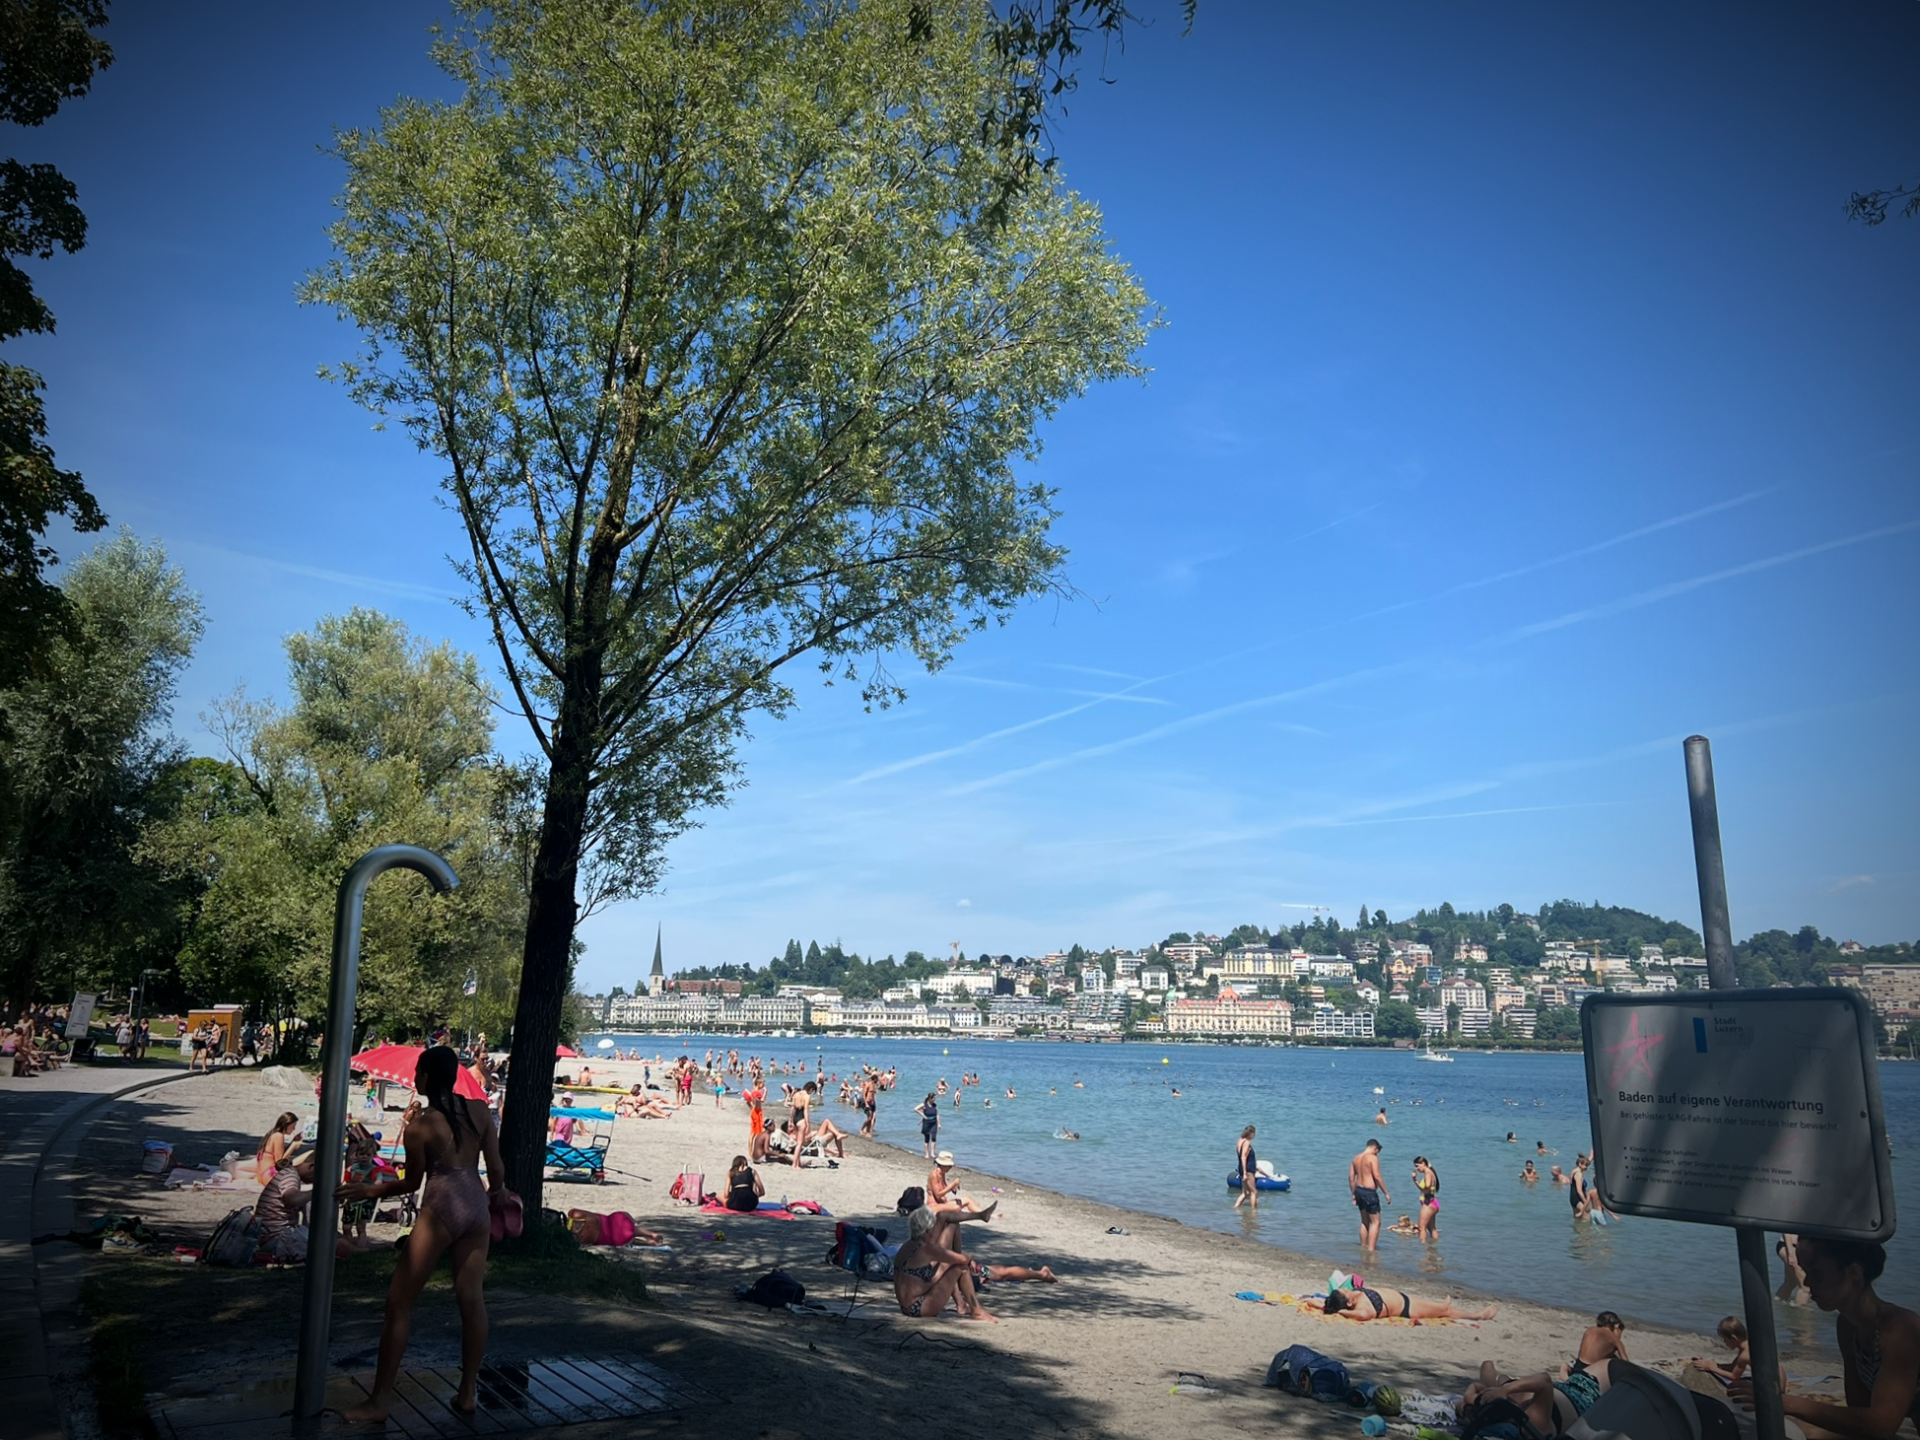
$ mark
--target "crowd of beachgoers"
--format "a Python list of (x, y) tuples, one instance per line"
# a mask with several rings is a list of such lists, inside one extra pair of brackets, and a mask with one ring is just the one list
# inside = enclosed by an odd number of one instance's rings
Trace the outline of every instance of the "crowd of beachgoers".
[[(505, 1188), (496, 1127), (511, 1060), (488, 1049), (483, 1036), (462, 1048), (444, 1031), (418, 1053), (410, 1100), (392, 1137), (376, 1135), (359, 1119), (350, 1124), (341, 1164), (339, 1254), (371, 1248), (369, 1222), (396, 1202), (407, 1221), (374, 1395), (354, 1419), (376, 1419), (387, 1405), (405, 1347), (406, 1318), (433, 1268), (450, 1256), (462, 1321), (483, 1336), (485, 1258), (490, 1245), (518, 1229), (517, 1200)], [(613, 1120), (670, 1121), (697, 1104), (744, 1116), (739, 1150), (694, 1201), (742, 1214), (770, 1208), (769, 1167), (786, 1174), (848, 1164), (850, 1138), (873, 1135), (879, 1106), (899, 1088), (899, 1072), (865, 1065), (843, 1076), (818, 1060), (785, 1062), (731, 1050), (652, 1058), (612, 1047), (598, 1056), (566, 1056), (556, 1074), (548, 1140), (561, 1150), (588, 1151)], [(1072, 1281), (1059, 1255), (1026, 1255), (1016, 1264), (988, 1262), (967, 1237), (994, 1222), (1001, 1200), (974, 1192), (939, 1135), (943, 1113), (968, 1099), (987, 1106), (1002, 1089), (967, 1069), (909, 1097), (920, 1132), (926, 1176), (899, 1196), (908, 1235), (898, 1246), (880, 1246), (898, 1312), (907, 1321), (996, 1321), (986, 1302), (994, 1286)], [(1785, 1235), (1775, 1249), (1787, 1275), (1780, 1299), (1833, 1312), (1846, 1402), (1788, 1392), (1786, 1411), (1808, 1434), (1889, 1435), (1920, 1406), (1920, 1317), (1876, 1294), (1886, 1252), (1878, 1245)], [(1610, 1390), (1614, 1364), (1629, 1361), (1625, 1321), (1603, 1309), (1557, 1368), (1509, 1374), (1494, 1361), (1464, 1383), (1452, 1428), (1473, 1432), (1491, 1415), (1517, 1412), (1544, 1437), (1561, 1433)], [(288, 1263), (304, 1259), (318, 1157), (302, 1137), (308, 1123), (287, 1110), (261, 1139), (254, 1163), (264, 1185), (254, 1207), (261, 1253)], [(1431, 1323), (1488, 1321), (1498, 1310), (1336, 1273), (1323, 1294), (1301, 1296), (1301, 1308), (1346, 1320)], [(1752, 1405), (1751, 1345), (1741, 1319), (1728, 1315), (1717, 1328), (1724, 1352), (1692, 1360), (1689, 1378), (1737, 1404)], [(1360, 1145), (1347, 1174), (1363, 1253), (1374, 1253), (1392, 1195), (1377, 1137)], [(1575, 1218), (1607, 1215), (1583, 1154), (1563, 1170), (1538, 1141), (1516, 1173), (1519, 1184), (1563, 1186)], [(1441, 1233), (1441, 1158), (1419, 1155), (1410, 1173), (1416, 1203), (1388, 1229), (1428, 1242)], [(265, 1026), (247, 1035), (243, 1054), (225, 1054), (226, 1032), (181, 1038), (195, 1068), (266, 1062), (273, 1039)], [(1235, 1206), (1260, 1204), (1258, 1132), (1251, 1124), (1234, 1140)], [(51, 1012), (10, 1028), (16, 1049), (59, 1030)], [(469, 1405), (481, 1350), (470, 1356), (457, 1405)], [(634, 1225), (633, 1243), (660, 1244), (660, 1233)], [(56, 1063), (53, 1046), (33, 1046), (42, 1064)], [(138, 1030), (122, 1047), (137, 1056)]]

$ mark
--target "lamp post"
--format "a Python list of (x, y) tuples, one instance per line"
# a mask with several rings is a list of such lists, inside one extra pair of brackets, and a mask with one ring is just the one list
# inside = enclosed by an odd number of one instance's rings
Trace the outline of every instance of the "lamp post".
[(392, 868), (408, 868), (424, 875), (441, 894), (458, 886), (457, 875), (443, 858), (418, 846), (395, 844), (371, 849), (349, 868), (338, 890), (316, 1156), (315, 1179), (309, 1210), (309, 1236), (293, 1414), (296, 1434), (311, 1427), (324, 1407), (338, 1216), (334, 1198), (340, 1181), (353, 1048), (360, 942), (366, 889), (374, 878)]

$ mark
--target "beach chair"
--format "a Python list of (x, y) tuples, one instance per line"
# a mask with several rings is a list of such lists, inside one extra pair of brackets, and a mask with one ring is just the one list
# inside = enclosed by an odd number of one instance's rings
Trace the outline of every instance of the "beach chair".
[(593, 1128), (593, 1134), (583, 1142), (577, 1139), (571, 1141), (549, 1140), (544, 1161), (547, 1168), (562, 1172), (585, 1171), (594, 1183), (604, 1182), (606, 1159), (617, 1114), (609, 1110), (574, 1107), (555, 1107), (550, 1112), (551, 1116), (589, 1122)]

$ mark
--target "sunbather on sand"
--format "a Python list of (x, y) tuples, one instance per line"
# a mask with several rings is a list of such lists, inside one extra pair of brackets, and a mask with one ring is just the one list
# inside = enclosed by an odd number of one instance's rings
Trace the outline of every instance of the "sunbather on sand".
[(1363, 1320), (1386, 1318), (1487, 1320), (1495, 1317), (1498, 1307), (1490, 1306), (1478, 1311), (1462, 1310), (1450, 1300), (1436, 1302), (1413, 1298), (1405, 1292), (1394, 1290), (1382, 1292), (1367, 1287), (1355, 1290), (1333, 1289), (1319, 1305), (1327, 1314), (1346, 1314), (1353, 1318)]
[(1504, 1399), (1520, 1407), (1541, 1435), (1551, 1437), (1563, 1434), (1609, 1387), (1609, 1360), (1601, 1360), (1559, 1382), (1545, 1371), (1513, 1379), (1500, 1374), (1491, 1360), (1482, 1363), (1479, 1380), (1469, 1386), (1455, 1410), (1463, 1418), (1484, 1403)]
[(940, 1238), (956, 1231), (957, 1222), (944, 1220), (924, 1205), (909, 1216), (910, 1238), (894, 1257), (893, 1276), (896, 1296), (902, 1315), (927, 1320), (939, 1317), (951, 1301), (965, 1319), (995, 1320), (979, 1303), (974, 1284), (971, 1264), (964, 1254), (941, 1243)]

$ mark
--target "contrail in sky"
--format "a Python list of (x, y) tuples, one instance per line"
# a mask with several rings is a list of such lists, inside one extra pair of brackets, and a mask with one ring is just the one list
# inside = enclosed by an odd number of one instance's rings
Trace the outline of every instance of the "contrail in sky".
[[(1471, 650), (1516, 643), (1528, 638), (1658, 603), (1720, 582), (1752, 574), (1821, 554), (1920, 529), (1920, 519), (1886, 526), (1669, 583), (1616, 600), (1497, 634), (1464, 647)], [(1091, 746), (968, 782), (946, 791), (950, 795), (962, 795), (1057, 768), (1084, 759), (1097, 758), (1232, 716), (1345, 688), (1372, 679), (1404, 673), (1427, 662), (1423, 659), (1371, 667), (1267, 696), (1250, 698), (1181, 718), (1128, 737)]]

